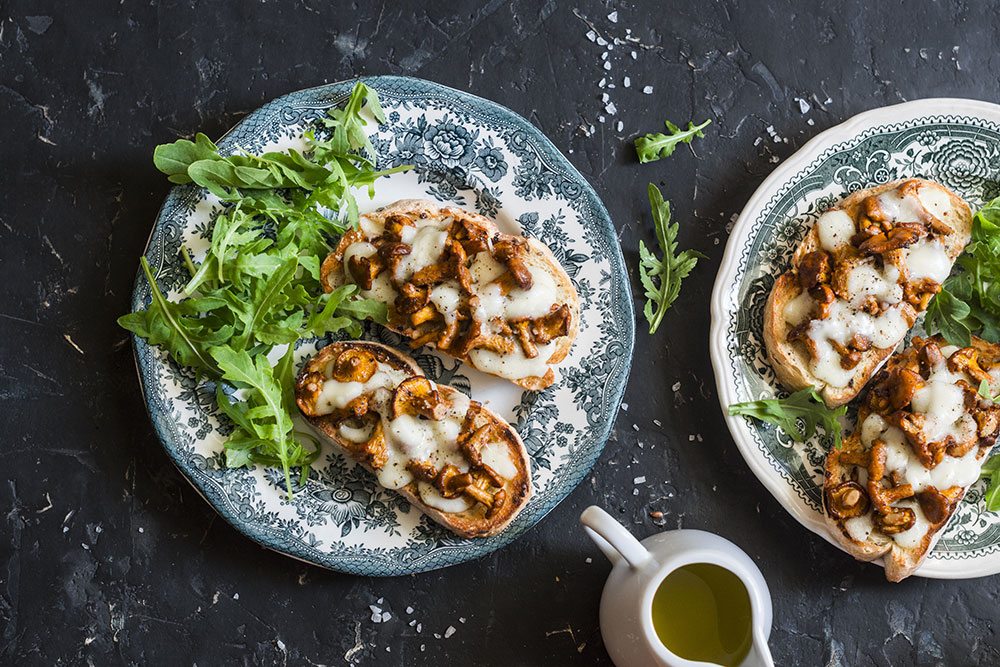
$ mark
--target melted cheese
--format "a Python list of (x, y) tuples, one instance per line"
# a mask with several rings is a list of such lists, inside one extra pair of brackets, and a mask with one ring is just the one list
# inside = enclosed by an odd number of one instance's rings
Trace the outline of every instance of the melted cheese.
[(900, 307), (888, 307), (876, 317), (862, 311), (855, 311), (843, 300), (837, 299), (831, 306), (829, 316), (824, 319), (811, 321), (808, 334), (815, 342), (818, 354), (812, 365), (812, 371), (816, 377), (834, 387), (844, 387), (848, 385), (855, 374), (853, 370), (843, 369), (840, 364), (841, 357), (829, 342), (833, 340), (845, 346), (856, 332), (868, 338), (874, 347), (883, 348), (895, 346), (904, 336), (909, 327)]
[(847, 288), (851, 304), (854, 308), (860, 308), (870, 296), (874, 296), (880, 304), (898, 304), (903, 299), (903, 287), (897, 283), (900, 276), (899, 268), (892, 264), (886, 264), (882, 272), (876, 268), (874, 260), (867, 260), (852, 269), (848, 275)]
[(454, 498), (446, 498), (440, 494), (434, 486), (425, 482), (418, 482), (418, 492), (421, 499), (425, 504), (442, 512), (447, 513), (458, 513), (463, 512), (469, 509), (473, 506), (474, 502), (464, 495), (460, 495)]
[[(397, 281), (401, 283), (407, 280), (416, 272), (423, 268), (437, 264), (440, 260), (446, 248), (448, 239), (448, 229), (451, 223), (450, 218), (439, 222), (429, 223), (416, 227), (404, 227), (403, 231), (411, 241), (403, 241), (411, 247), (410, 253), (406, 255), (396, 264), (395, 277)], [(410, 229), (416, 230), (411, 234)]]
[(496, 261), (488, 251), (482, 251), (475, 255), (470, 265), (470, 273), (475, 284), (481, 285), (485, 285), (492, 282), (501, 276), (506, 270), (503, 264)]
[(543, 377), (548, 369), (548, 360), (556, 350), (557, 342), (552, 342), (537, 346), (538, 355), (534, 358), (526, 358), (520, 345), (515, 345), (513, 352), (503, 355), (481, 348), (473, 349), (469, 354), (469, 359), (476, 368), (507, 379), (516, 380), (531, 377)]
[(799, 295), (787, 302), (782, 312), (785, 321), (794, 326), (801, 324), (809, 319), (815, 302), (807, 291), (803, 291)]
[(369, 380), (363, 383), (359, 382), (337, 382), (329, 379), (330, 371), (328, 366), (325, 380), (318, 396), (314, 410), (316, 415), (325, 415), (345, 407), (350, 402), (363, 394), (391, 389), (411, 375), (407, 371), (393, 368), (385, 364), (379, 363), (376, 371)]
[(528, 269), (532, 277), (532, 287), (528, 290), (514, 288), (508, 293), (505, 304), (505, 311), (506, 319), (521, 319), (542, 317), (550, 312), (558, 300), (558, 292), (554, 277), (546, 269), (531, 265)]
[(831, 253), (850, 242), (851, 237), (856, 233), (856, 227), (854, 221), (847, 212), (837, 209), (825, 213), (820, 216), (816, 223), (820, 244), (823, 249)]
[(912, 195), (901, 196), (896, 188), (878, 195), (877, 199), (882, 212), (891, 220), (895, 222), (920, 222), (924, 217), (924, 209), (920, 201)]
[(909, 248), (906, 257), (906, 262), (910, 280), (915, 281), (924, 278), (928, 278), (940, 284), (944, 282), (952, 270), (952, 262), (940, 241), (924, 239)]
[(897, 507), (908, 507), (914, 512), (915, 522), (913, 526), (909, 529), (891, 536), (894, 541), (900, 546), (904, 548), (911, 549), (917, 548), (921, 543), (925, 536), (931, 528), (931, 524), (926, 518), (918, 502), (911, 500), (905, 500), (898, 503)]
[(850, 518), (844, 521), (843, 525), (848, 535), (854, 540), (861, 542), (866, 542), (871, 538), (874, 531), (874, 526), (871, 512), (857, 517)]
[(435, 307), (444, 317), (446, 321), (451, 322), (457, 318), (458, 310), (462, 302), (462, 297), (459, 284), (455, 281), (448, 281), (433, 287), (430, 291), (429, 298)]
[(480, 455), (483, 463), (489, 466), (499, 475), (504, 478), (509, 479), (516, 477), (518, 471), (510, 453), (510, 449), (507, 444), (500, 442), (495, 443), (489, 443), (480, 449)]
[(370, 424), (366, 424), (356, 427), (344, 422), (339, 425), (338, 430), (339, 435), (350, 442), (359, 443), (367, 442), (371, 437), (374, 430), (374, 426)]

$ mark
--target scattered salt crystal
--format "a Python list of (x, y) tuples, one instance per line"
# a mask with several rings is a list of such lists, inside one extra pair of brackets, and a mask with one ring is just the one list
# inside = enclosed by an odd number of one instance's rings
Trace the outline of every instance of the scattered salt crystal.
[(233, 600), (239, 600), (240, 598), (239, 593), (234, 593), (233, 598)]
[(616, 128), (617, 131), (620, 132), (622, 131), (624, 126), (622, 121), (618, 121)]
[(451, 636), (455, 634), (456, 630), (453, 626), (449, 625), (444, 634), (444, 638), (447, 639), (451, 637)]
[(383, 604), (385, 598), (381, 597), (375, 602), (378, 604)]
[(604, 115), (599, 115), (598, 117), (598, 121), (601, 123), (605, 123), (605, 119), (606, 120)]
[(603, 93), (602, 96), (602, 102), (606, 102), (605, 103), (609, 101), (609, 97), (608, 93)]
[(596, 34), (593, 30), (589, 30), (586, 34), (587, 39), (593, 43), (596, 39)]
[(639, 427), (635, 424), (632, 425), (633, 430), (637, 432), (639, 431)]
[(618, 19), (618, 12), (616, 11), (612, 11), (607, 17), (609, 21), (613, 23), (617, 23)]
[(625, 88), (629, 88), (631, 84), (631, 82), (630, 77), (626, 76), (625, 76), (623, 80), (623, 85)]
[(652, 94), (653, 92), (653, 86), (645, 86), (642, 91), (645, 94)]
[(606, 78), (602, 78), (598, 84), (600, 88), (604, 88), (606, 84)]
[(630, 54), (633, 60), (636, 60), (637, 58), (637, 53), (634, 49)]
[(703, 438), (702, 434), (698, 433), (697, 435), (696, 433), (696, 440), (699, 442), (703, 442)]
[(753, 146), (757, 146), (764, 140), (760, 137), (757, 137), (754, 142)]
[(681, 388), (682, 384), (679, 380), (672, 385), (672, 389), (674, 392), (678, 392)]
[(605, 46), (609, 43), (602, 37), (597, 37), (596, 42), (596, 43), (601, 46)]
[(611, 83), (612, 84), (608, 84), (607, 88), (610, 90), (612, 90), (616, 88), (615, 84)]
[(417, 623), (416, 628), (416, 632), (419, 633), (422, 631), (422, 625), (421, 623)]
[(406, 611), (407, 614), (412, 614), (414, 610), (411, 606), (408, 606), (405, 611)]
[(605, 61), (603, 67), (604, 70), (610, 71), (611, 69), (611, 65), (609, 61)]
[(809, 102), (802, 98), (795, 98), (799, 105), (800, 113), (805, 114), (809, 112), (811, 108)]
[(467, 619), (464, 617), (460, 617), (459, 620), (460, 623), (465, 624)]
[(621, 403), (621, 408), (622, 410), (627, 412), (629, 407), (628, 403), (624, 402)]
[(639, 476), (634, 478), (633, 483), (636, 485), (644, 483), (646, 481), (646, 477), (644, 476)]
[(438, 633), (434, 633), (433, 635), (435, 639), (441, 639), (441, 635)]
[(426, 647), (425, 643), (420, 645), (420, 650), (421, 652), (425, 651)]
[(385, 622), (391, 620), (392, 616), (390, 612), (387, 611), (382, 613), (382, 621)]
[(85, 543), (81, 543), (82, 548), (89, 551), (90, 549), (89, 545), (88, 545)]
[(653, 419), (653, 424), (657, 426), (657, 427), (661, 427), (662, 425), (661, 421), (657, 419)]
[(592, 559), (591, 557), (587, 557), (585, 560), (585, 561), (587, 564), (591, 564), (592, 563)]
[(144, 533), (144, 529), (143, 527), (139, 527), (138, 530), (139, 533)]
[(605, 106), (606, 112), (610, 115), (615, 115), (617, 111), (616, 105), (612, 102), (608, 102)]
[(689, 442), (694, 442), (695, 440), (695, 435), (693, 434), (689, 434), (688, 438)]
[(416, 624), (416, 620), (414, 619), (409, 622), (409, 627), (414, 627)]
[(815, 125), (815, 124), (814, 120), (810, 118), (810, 119), (807, 120), (807, 124), (811, 126)]
[(639, 491), (636, 487), (634, 490), (633, 488), (633, 494), (634, 496), (638, 496), (639, 495)]
[(391, 646), (386, 646), (385, 648), (386, 652), (391, 652)]
[(606, 51), (601, 54), (601, 59), (603, 60), (607, 60), (609, 55), (607, 51)]

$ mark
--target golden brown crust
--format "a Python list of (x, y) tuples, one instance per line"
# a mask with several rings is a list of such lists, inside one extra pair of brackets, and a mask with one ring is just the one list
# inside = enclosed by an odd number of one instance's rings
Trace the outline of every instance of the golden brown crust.
[[(913, 574), (933, 547), (941, 532), (969, 487), (954, 486), (944, 489), (929, 487), (916, 493), (905, 478), (893, 478), (885, 469), (884, 441), (876, 438), (869, 447), (862, 441), (861, 426), (870, 415), (878, 414), (888, 421), (902, 423), (912, 414), (909, 403), (930, 372), (928, 359), (945, 364), (941, 349), (947, 346), (942, 338), (936, 336), (927, 339), (915, 338), (911, 347), (893, 356), (872, 383), (860, 407), (854, 432), (844, 440), (842, 447), (828, 453), (824, 470), (824, 500), (825, 521), (830, 533), (843, 548), (857, 559), (867, 561), (883, 558), (888, 581), (899, 581)], [(935, 467), (945, 455), (962, 455), (977, 446), (976, 460), (982, 465), (995, 443), (1000, 425), (997, 416), (1000, 406), (979, 398), (971, 384), (967, 387), (959, 382), (965, 394), (965, 413), (976, 418), (977, 429), (970, 437), (970, 448), (947, 451), (947, 439), (937, 448), (935, 443), (925, 443), (919, 434), (906, 434), (906, 443), (927, 467)], [(898, 501), (917, 501), (928, 527), (916, 546), (902, 546), (891, 538), (893, 528), (882, 525), (883, 517), (900, 512)], [(975, 371), (969, 369), (970, 357), (974, 368), (990, 369), (1000, 357), (1000, 346), (973, 337), (971, 347), (952, 352), (947, 361), (950, 370), (974, 379)], [(840, 492), (849, 483), (854, 491), (860, 489), (875, 527), (868, 539), (858, 540), (851, 536), (845, 525), (851, 514)], [(936, 450), (938, 455), (927, 457), (928, 452)]]
[[(892, 353), (895, 347), (879, 348), (873, 346), (866, 350), (858, 352), (852, 379), (846, 387), (832, 387), (816, 377), (810, 369), (809, 355), (804, 346), (788, 340), (790, 328), (784, 317), (785, 306), (802, 292), (798, 269), (810, 254), (821, 250), (818, 229), (813, 225), (793, 254), (790, 269), (777, 279), (769, 295), (765, 309), (763, 335), (768, 358), (780, 383), (792, 391), (812, 386), (816, 388), (828, 406), (833, 407), (846, 404), (856, 396)], [(846, 211), (856, 221), (867, 199), (888, 191), (908, 187), (933, 187), (947, 194), (948, 200), (958, 215), (947, 221), (954, 233), (936, 237), (942, 240), (948, 256), (953, 262), (965, 247), (971, 234), (972, 214), (967, 204), (957, 195), (939, 184), (921, 179), (902, 179), (856, 192), (842, 200), (836, 208)], [(903, 315), (911, 325), (926, 305), (926, 298), (921, 309), (903, 301), (900, 307)], [(841, 278), (835, 268), (831, 280), (835, 283)]]
[[(524, 252), (521, 258), (525, 266), (541, 268), (554, 278), (557, 286), (558, 303), (568, 305), (570, 313), (567, 334), (555, 339), (555, 346), (548, 360), (548, 367), (544, 376), (532, 376), (510, 381), (528, 390), (538, 391), (549, 386), (555, 381), (554, 366), (563, 361), (568, 355), (579, 329), (579, 297), (571, 280), (547, 246), (533, 238), (526, 238), (524, 242)], [(401, 200), (362, 217), (375, 221), (381, 225), (392, 216), (405, 216), (420, 224), (424, 220), (432, 220), (448, 216), (467, 223), (485, 238), (503, 236), (493, 221), (481, 215), (455, 207), (443, 207), (436, 203), (424, 200)], [(359, 229), (346, 233), (337, 246), (325, 259), (321, 268), (321, 278), (325, 290), (331, 291), (344, 283), (343, 256), (347, 247), (356, 242), (367, 240), (363, 231)], [(468, 353), (463, 353), (454, 348), (447, 348), (440, 351), (472, 365)], [(437, 349), (439, 345), (433, 337), (421, 343)], [(398, 326), (388, 326), (394, 331), (406, 335), (411, 334)]]
[[(520, 437), (513, 427), (490, 410), (480, 407), (475, 417), (475, 427), (491, 426), (492, 442), (501, 442), (507, 446), (510, 457), (517, 471), (514, 477), (503, 480), (504, 501), (492, 515), (483, 503), (476, 503), (466, 511), (455, 513), (444, 513), (424, 503), (420, 496), (416, 479), (397, 491), (433, 520), (460, 536), (468, 538), (485, 537), (499, 533), (512, 521), (526, 504), (532, 492), (528, 454)], [(360, 341), (334, 343), (323, 348), (304, 365), (297, 382), (296, 396), (300, 403), (310, 400), (309, 377), (323, 371), (346, 350), (362, 349), (371, 353), (382, 363), (415, 377), (422, 377), (419, 367), (412, 358), (382, 344)], [(346, 440), (339, 433), (337, 420), (328, 416), (314, 416), (303, 411), (305, 419), (322, 439), (334, 445), (370, 472), (375, 473), (371, 460), (356, 444)], [(434, 387), (444, 399), (449, 401), (459, 393), (457, 389), (439, 384)]]

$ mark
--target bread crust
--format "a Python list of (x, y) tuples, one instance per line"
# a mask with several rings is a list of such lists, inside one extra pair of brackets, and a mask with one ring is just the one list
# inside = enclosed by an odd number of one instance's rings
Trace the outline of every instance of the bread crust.
[[(844, 441), (840, 450), (833, 450), (828, 454), (824, 468), (823, 502), (825, 523), (831, 535), (842, 548), (858, 560), (872, 561), (882, 557), (888, 581), (897, 582), (910, 576), (918, 569), (939, 538), (944, 528), (954, 515), (957, 506), (971, 486), (955, 487), (949, 492), (942, 490), (952, 502), (950, 511), (940, 520), (935, 522), (924, 516), (929, 528), (915, 547), (903, 547), (894, 540), (875, 529), (867, 540), (856, 540), (847, 532), (844, 519), (839, 519), (832, 514), (829, 507), (831, 490), (843, 482), (851, 480), (853, 466), (841, 464), (840, 458), (846, 453), (862, 451), (866, 449), (861, 439), (861, 425), (872, 412), (866, 404), (861, 406), (854, 431)], [(972, 345), (984, 358), (994, 360), (1000, 358), (1000, 347), (973, 336)], [(994, 433), (981, 438), (976, 444), (978, 448), (976, 459), (981, 465), (988, 456), (996, 437)], [(891, 357), (886, 365), (886, 373), (904, 364), (907, 357), (914, 354), (912, 346)], [(943, 348), (947, 343), (938, 336), (928, 339)], [(970, 411), (967, 404), (966, 415)]]
[[(818, 230), (814, 224), (792, 256), (790, 269), (778, 277), (768, 297), (764, 312), (763, 335), (767, 356), (779, 382), (792, 391), (814, 386), (829, 407), (836, 407), (847, 403), (857, 396), (868, 381), (883, 365), (893, 352), (896, 346), (885, 348), (872, 348), (862, 353), (860, 361), (854, 369), (854, 375), (846, 387), (836, 387), (826, 384), (810, 371), (808, 354), (804, 347), (786, 340), (791, 327), (784, 319), (785, 306), (802, 292), (796, 274), (801, 261), (808, 254), (821, 248)], [(946, 253), (953, 263), (964, 249), (971, 235), (972, 215), (968, 205), (957, 195), (938, 183), (922, 179), (902, 179), (858, 191), (845, 198), (834, 208), (846, 211), (854, 219), (858, 208), (865, 199), (896, 189), (908, 181), (917, 181), (923, 187), (934, 187), (946, 194), (951, 205), (958, 215), (947, 220), (955, 232), (943, 238)], [(903, 302), (901, 306), (903, 314), (912, 325), (919, 313), (910, 304)]]
[[(567, 335), (554, 340), (556, 345), (547, 363), (548, 367), (544, 376), (531, 376), (510, 381), (528, 390), (537, 391), (550, 386), (555, 380), (554, 366), (563, 361), (568, 355), (579, 329), (580, 300), (572, 281), (548, 247), (533, 237), (527, 237), (527, 252), (524, 258), (527, 265), (542, 268), (553, 277), (557, 285), (558, 303), (564, 303), (569, 306), (571, 317)], [(484, 216), (456, 207), (442, 206), (429, 200), (413, 199), (403, 199), (361, 217), (381, 223), (390, 215), (404, 215), (413, 219), (417, 224), (447, 216), (470, 221), (482, 229), (491, 237), (500, 232), (495, 223)], [(367, 239), (361, 228), (350, 231), (343, 236), (337, 246), (325, 259), (321, 268), (321, 280), (325, 290), (329, 292), (344, 284), (343, 255), (347, 247), (356, 242)], [(446, 350), (440, 351), (475, 367), (467, 355), (458, 355)], [(402, 334), (400, 330), (391, 326), (386, 328)], [(428, 346), (437, 349), (436, 344), (432, 341)]]
[[(492, 422), (499, 441), (506, 445), (517, 472), (513, 478), (504, 480), (504, 489), (507, 494), (506, 502), (494, 516), (487, 518), (484, 505), (477, 503), (464, 512), (446, 513), (428, 505), (421, 499), (416, 480), (395, 491), (436, 522), (461, 537), (468, 538), (486, 537), (498, 534), (511, 522), (524, 507), (532, 495), (529, 455), (517, 431), (507, 422), (483, 406), (476, 421), (477, 426)], [(300, 392), (302, 379), (313, 362), (320, 367), (334, 360), (345, 350), (352, 348), (364, 349), (372, 353), (378, 361), (414, 376), (423, 376), (422, 372), (414, 359), (386, 345), (364, 341), (334, 343), (323, 348), (303, 368), (297, 388)], [(357, 445), (341, 437), (335, 424), (328, 417), (303, 415), (306, 421), (322, 440), (332, 445), (374, 475), (375, 471), (369, 463), (356, 455)], [(449, 386), (437, 384), (437, 390), (447, 399), (461, 392)]]

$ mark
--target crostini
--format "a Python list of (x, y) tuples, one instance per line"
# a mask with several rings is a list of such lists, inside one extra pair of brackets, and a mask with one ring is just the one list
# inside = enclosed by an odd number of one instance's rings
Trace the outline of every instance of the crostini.
[(973, 217), (968, 205), (957, 195), (935, 182), (910, 178), (856, 192), (820, 217), (793, 254), (790, 269), (779, 277), (772, 288), (765, 308), (763, 333), (767, 353), (778, 380), (792, 391), (813, 385), (830, 408), (845, 404), (854, 398), (902, 340), (944, 282), (970, 238)]
[[(991, 398), (1000, 388), (1000, 346), (973, 337), (971, 347), (948, 346), (939, 336), (925, 339), (915, 338), (909, 348), (891, 357), (883, 370), (877, 375), (859, 408), (856, 428), (840, 449), (831, 450), (825, 463), (824, 500), (826, 521), (831, 534), (846, 550), (860, 560), (884, 559), (886, 578), (896, 582), (914, 573), (935, 543), (971, 484), (976, 481), (1000, 430), (1000, 408)], [(990, 389), (989, 398), (979, 393), (983, 381)]]
[(402, 200), (361, 217), (359, 227), (346, 233), (322, 265), (321, 275), (324, 288), (329, 291), (347, 282), (359, 285), (361, 296), (387, 304), (389, 328), (408, 337), (413, 348), (427, 344), (484, 372), (501, 377), (530, 390), (540, 390), (555, 382), (553, 367), (567, 357), (578, 329), (579, 299), (572, 282), (548, 248), (535, 239), (501, 233), (492, 221), (475, 213), (422, 200)]
[(342, 342), (328, 345), (306, 362), (296, 381), (296, 402), (310, 425), (322, 437), (374, 474), (381, 486), (398, 492), (435, 521), (460, 536), (470, 538), (495, 535), (512, 521), (528, 501), (532, 490), (528, 454), (516, 430), (497, 415), (452, 387), (436, 384), (424, 377), (413, 359), (384, 345), (366, 342)]

